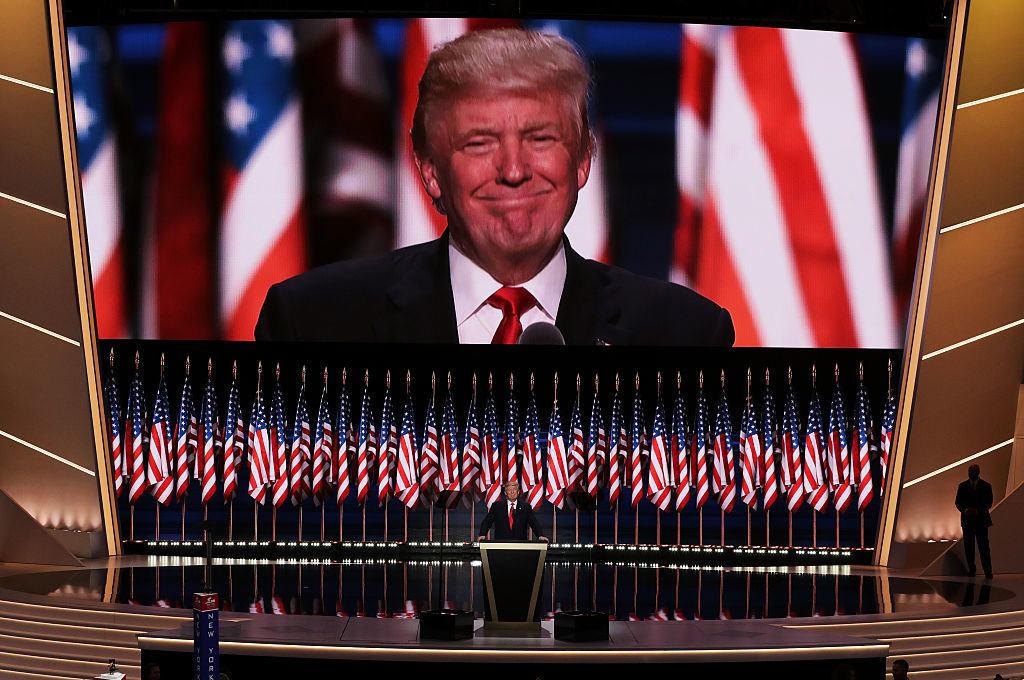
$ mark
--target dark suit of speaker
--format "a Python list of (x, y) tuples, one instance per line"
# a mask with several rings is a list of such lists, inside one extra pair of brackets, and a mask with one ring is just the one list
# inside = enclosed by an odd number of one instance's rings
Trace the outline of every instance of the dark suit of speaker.
[[(346, 261), (323, 266), (270, 287), (255, 330), (256, 340), (289, 341), (433, 343), (459, 343), (449, 266), (447, 233), (437, 240), (396, 250), (384, 256)], [(574, 252), (565, 240), (566, 273), (556, 323), (568, 345), (732, 346), (735, 336), (730, 314), (718, 305), (684, 286), (645, 277), (587, 259)]]
[(988, 532), (992, 522), (989, 511), (993, 503), (993, 494), (991, 484), (979, 478), (973, 485), (970, 479), (959, 484), (954, 504), (961, 513), (961, 525), (963, 532), (963, 542), (968, 570), (972, 576), (976, 571), (974, 552), (976, 543), (980, 555), (983, 569), (987, 577), (991, 578), (992, 571)]
[(517, 501), (513, 521), (510, 527), (508, 512), (508, 503), (506, 498), (492, 504), (480, 527), (479, 536), (486, 536), (488, 531), (494, 527), (493, 541), (527, 540), (527, 529), (532, 528), (535, 538), (545, 536), (535, 514), (526, 499), (521, 497)]

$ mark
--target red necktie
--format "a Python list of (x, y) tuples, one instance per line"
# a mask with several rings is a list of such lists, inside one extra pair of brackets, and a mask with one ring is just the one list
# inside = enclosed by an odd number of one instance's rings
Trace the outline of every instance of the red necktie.
[(514, 514), (514, 506), (510, 504), (509, 507), (509, 529), (513, 528)]
[(520, 316), (525, 312), (537, 305), (537, 301), (529, 291), (521, 287), (505, 287), (499, 289), (486, 300), (487, 304), (500, 310), (503, 316), (492, 339), (491, 344), (514, 344), (518, 339), (523, 329)]

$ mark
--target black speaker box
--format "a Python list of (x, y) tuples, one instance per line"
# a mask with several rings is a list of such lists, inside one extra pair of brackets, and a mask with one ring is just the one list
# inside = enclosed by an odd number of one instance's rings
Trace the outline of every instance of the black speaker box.
[(554, 637), (559, 640), (571, 642), (582, 642), (605, 641), (609, 639), (609, 622), (607, 613), (583, 611), (571, 611), (567, 612), (556, 612), (554, 620)]
[(474, 619), (473, 612), (464, 610), (448, 609), (425, 610), (419, 614), (420, 625), (420, 638), (435, 640), (456, 640), (469, 639), (473, 638)]

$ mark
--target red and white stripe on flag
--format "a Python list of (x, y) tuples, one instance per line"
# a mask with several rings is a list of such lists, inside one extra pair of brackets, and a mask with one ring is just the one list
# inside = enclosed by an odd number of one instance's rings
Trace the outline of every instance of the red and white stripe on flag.
[[(684, 26), (683, 58), (677, 130), (677, 162), (681, 209), (676, 239), (675, 280), (685, 281), (731, 311), (739, 345), (891, 347), (896, 341), (893, 293), (868, 118), (852, 38), (840, 33), (752, 27), (730, 29)], [(773, 276), (764, 278), (765, 266), (771, 266)]]

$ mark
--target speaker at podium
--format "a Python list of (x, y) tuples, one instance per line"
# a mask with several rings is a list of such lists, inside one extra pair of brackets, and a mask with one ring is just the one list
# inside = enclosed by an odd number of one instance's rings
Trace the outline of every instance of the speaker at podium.
[(543, 541), (506, 541), (483, 541), (479, 543), (485, 590), (485, 617), (484, 630), (488, 632), (522, 633), (527, 635), (540, 632), (540, 613), (538, 603), (548, 544)]

